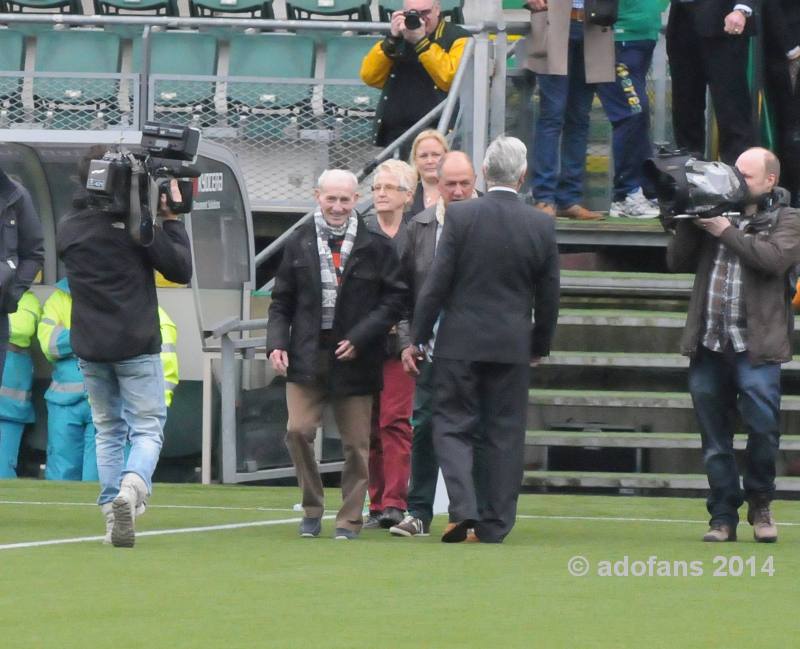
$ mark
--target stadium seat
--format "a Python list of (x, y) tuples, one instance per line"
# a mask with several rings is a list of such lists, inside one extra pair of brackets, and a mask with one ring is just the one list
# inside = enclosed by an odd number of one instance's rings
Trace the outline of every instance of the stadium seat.
[(189, 0), (190, 15), (194, 17), (223, 17), (227, 14), (249, 14), (252, 18), (274, 19), (273, 0)]
[(315, 42), (310, 37), (281, 34), (255, 34), (251, 35), (234, 35), (230, 40), (229, 77), (255, 77), (305, 79), (309, 80), (308, 85), (290, 85), (277, 82), (263, 83), (244, 83), (228, 82), (228, 97), (231, 102), (247, 107), (271, 110), (284, 109), (306, 103), (311, 95), (311, 84), (314, 76)]
[[(155, 113), (161, 114), (199, 116), (208, 121), (210, 112), (213, 108), (214, 80), (191, 80), (182, 78), (188, 76), (212, 76), (216, 74), (217, 56), (217, 39), (211, 34), (188, 31), (153, 32), (150, 36), (150, 75), (168, 75), (169, 79), (154, 79), (152, 100)], [(142, 62), (142, 38), (133, 39), (132, 56), (132, 72), (141, 72)]]
[[(52, 126), (58, 128), (86, 128), (85, 117), (96, 117), (98, 111), (115, 110), (117, 100), (118, 78), (77, 77), (35, 77), (33, 83), (34, 101), (38, 120), (43, 118)], [(120, 39), (116, 34), (95, 30), (80, 30), (75, 29), (42, 32), (37, 36), (35, 73), (61, 73), (68, 72), (85, 75), (118, 74), (120, 66)]]
[(330, 17), (335, 16), (346, 16), (348, 20), (371, 21), (370, 3), (357, 0), (330, 0), (322, 7), (319, 0), (292, 0), (286, 3), (287, 20), (299, 20), (312, 19), (316, 16)]
[[(25, 47), (24, 36), (21, 32), (10, 30), (0, 30), (0, 72), (20, 72), (24, 70)], [(22, 80), (22, 76), (18, 77), (0, 77), (0, 117), (0, 128), (9, 120), (14, 121), (18, 114), (21, 104), (20, 92)]]
[[(453, 22), (459, 24), (464, 24), (464, 19), (463, 12), (464, 0), (440, 0), (441, 10), (442, 17), (448, 18)], [(386, 22), (390, 21), (392, 13), (403, 9), (403, 0), (380, 0), (378, 7), (380, 20)]]
[[(339, 80), (360, 80), (360, 69), (364, 57), (377, 41), (375, 37), (349, 36), (339, 36), (330, 39), (327, 44), (325, 76), (326, 80), (334, 79)], [(346, 110), (374, 111), (380, 94), (379, 90), (372, 88), (361, 83), (360, 85), (330, 85), (325, 87), (325, 99), (338, 108)]]
[(94, 6), (96, 14), (114, 15), (130, 13), (145, 13), (154, 15), (179, 16), (177, 0), (94, 0)]
[(10, 13), (63, 13), (82, 14), (83, 10), (82, 5), (80, 0), (3, 0), (1, 4), (4, 11)]

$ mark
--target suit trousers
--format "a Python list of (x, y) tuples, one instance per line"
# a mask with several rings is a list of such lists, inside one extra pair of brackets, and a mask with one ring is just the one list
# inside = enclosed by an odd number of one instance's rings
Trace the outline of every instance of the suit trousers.
[(319, 518), (324, 514), (324, 492), (320, 473), (314, 451), (314, 441), (322, 420), (323, 409), (326, 403), (331, 403), (342, 442), (344, 462), (341, 481), (342, 505), (337, 515), (336, 526), (358, 532), (362, 525), (362, 511), (368, 485), (368, 466), (370, 427), (373, 394), (342, 397), (330, 395), (324, 381), (320, 380), (314, 384), (287, 383), (286, 390), (288, 417), (286, 443), (296, 470), (298, 482), (302, 491), (302, 503), (306, 517)]
[[(435, 450), (445, 481), (450, 501), (450, 520), (458, 522), (468, 520), (473, 521), (476, 534), (482, 542), (500, 543), (514, 526), (524, 467), (524, 447), (530, 367), (526, 364), (510, 364), (435, 358), (433, 363), (434, 383), (433, 432)], [(483, 450), (481, 477), (484, 504), (479, 508), (473, 468), (476, 447)]]
[(677, 146), (693, 152), (704, 153), (706, 142), (706, 87), (709, 89), (719, 129), (719, 159), (728, 164), (733, 164), (741, 153), (756, 143), (746, 71), (748, 56), (749, 39), (744, 37), (701, 37), (696, 33), (689, 10), (674, 3), (670, 10), (677, 13), (671, 17), (667, 35), (667, 46), (672, 82), (673, 127)]
[(781, 186), (786, 188), (792, 193), (793, 205), (797, 205), (800, 198), (800, 78), (793, 85), (790, 77), (788, 60), (784, 58), (767, 58), (765, 62), (767, 89), (771, 107), (776, 118), (778, 141), (777, 153), (781, 162)]

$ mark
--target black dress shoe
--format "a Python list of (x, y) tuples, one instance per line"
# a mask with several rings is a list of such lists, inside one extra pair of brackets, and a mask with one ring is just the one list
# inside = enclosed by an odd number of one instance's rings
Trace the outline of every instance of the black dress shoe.
[(474, 527), (474, 521), (470, 520), (466, 520), (456, 523), (452, 522), (448, 524), (440, 540), (445, 543), (459, 543), (464, 541), (467, 539), (468, 531)]
[(404, 518), (404, 512), (394, 507), (386, 507), (379, 518), (379, 523), (381, 528), (388, 529), (402, 522)]

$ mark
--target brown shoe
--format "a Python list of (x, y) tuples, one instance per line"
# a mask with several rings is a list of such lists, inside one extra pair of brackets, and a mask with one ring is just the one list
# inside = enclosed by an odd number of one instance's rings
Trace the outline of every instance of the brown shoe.
[(578, 204), (576, 204), (564, 209), (558, 210), (557, 215), (559, 217), (565, 217), (573, 220), (586, 221), (603, 220), (603, 215), (597, 212), (591, 211)]
[(748, 504), (748, 509), (747, 520), (753, 527), (754, 538), (756, 542), (769, 543), (777, 542), (777, 526), (772, 516), (768, 501), (760, 500), (751, 500)]
[(466, 538), (464, 542), (467, 543), (480, 543), (480, 540), (475, 533), (473, 529), (469, 529)]
[(465, 541), (468, 535), (468, 531), (473, 527), (473, 522), (468, 520), (457, 522), (449, 522), (440, 540), (445, 543), (459, 543)]
[(554, 205), (549, 203), (543, 202), (538, 202), (533, 206), (537, 209), (547, 214), (552, 217), (556, 218), (556, 210)]
[(727, 524), (712, 522), (709, 529), (702, 539), (705, 542), (736, 542), (736, 530)]

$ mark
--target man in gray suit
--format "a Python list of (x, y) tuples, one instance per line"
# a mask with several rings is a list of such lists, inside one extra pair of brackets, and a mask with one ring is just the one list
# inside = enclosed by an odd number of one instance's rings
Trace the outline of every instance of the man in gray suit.
[[(418, 298), (413, 321), (413, 340), (422, 354), (436, 322), (440, 318), (433, 363), (434, 399), (433, 430), (436, 453), (444, 476), (450, 500), (450, 522), (441, 540), (445, 542), (465, 541), (471, 527), (481, 542), (500, 543), (513, 527), (524, 465), (523, 458), (530, 365), (548, 354), (558, 315), (559, 287), (559, 261), (553, 220), (542, 212), (522, 203), (517, 194), (526, 174), (526, 146), (516, 138), (500, 137), (488, 147), (483, 167), (489, 190), (482, 198), (449, 205), (432, 269)], [(484, 505), (479, 513), (472, 470), (475, 445), (482, 447), (485, 464)]]

